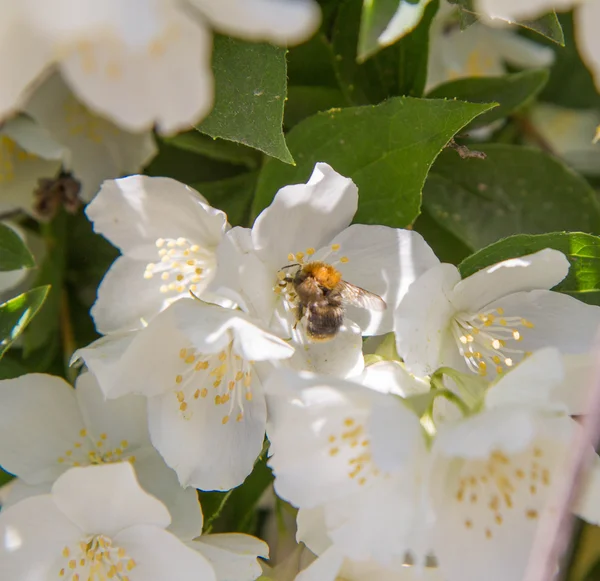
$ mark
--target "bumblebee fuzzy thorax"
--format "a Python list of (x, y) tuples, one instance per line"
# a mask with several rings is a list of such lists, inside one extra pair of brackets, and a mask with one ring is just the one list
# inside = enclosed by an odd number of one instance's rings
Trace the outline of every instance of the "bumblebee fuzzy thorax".
[(314, 277), (318, 284), (327, 289), (332, 290), (341, 281), (341, 273), (332, 266), (323, 262), (316, 261), (305, 264), (302, 268), (303, 274)]

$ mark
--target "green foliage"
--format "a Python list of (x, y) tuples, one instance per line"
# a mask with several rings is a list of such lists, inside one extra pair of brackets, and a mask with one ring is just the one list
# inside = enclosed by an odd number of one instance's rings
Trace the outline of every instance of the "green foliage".
[(430, 216), (444, 228), (473, 249), (479, 249), (501, 238), (515, 234), (540, 234), (550, 231), (568, 230), (600, 233), (600, 206), (596, 194), (584, 179), (555, 158), (537, 149), (501, 144), (490, 144), (476, 148), (487, 154), (487, 159), (461, 159), (454, 151), (443, 152), (432, 168), (424, 188), (423, 203)]
[(33, 257), (27, 248), (25, 244), (14, 230), (7, 226), (0, 223), (0, 271), (11, 271), (23, 268), (31, 268), (36, 265)]
[(342, 174), (353, 179), (360, 191), (357, 222), (401, 227), (413, 223), (419, 212), (423, 182), (433, 161), (452, 136), (476, 116), (490, 109), (493, 105), (471, 104), (455, 101), (412, 99), (407, 97), (391, 99), (377, 106), (355, 107), (318, 114), (297, 125), (288, 135), (288, 144), (297, 162), (296, 167), (288, 166), (275, 160), (267, 160), (260, 174), (253, 209), (254, 216), (270, 203), (277, 190), (284, 185), (306, 181), (317, 161), (325, 161)]
[(47, 297), (50, 287), (48, 286), (41, 286), (26, 292), (0, 305), (0, 358), (26, 328), (39, 310)]
[(555, 232), (532, 236), (526, 235), (517, 235), (506, 238), (482, 249), (460, 263), (459, 268), (462, 276), (466, 277), (482, 269), (501, 261), (511, 258), (519, 257), (536, 252), (545, 248), (553, 248), (562, 252), (570, 262), (570, 267), (568, 275), (554, 290), (566, 292), (580, 299), (593, 304), (600, 304), (598, 300), (600, 289), (600, 237), (580, 232)]
[(284, 104), (286, 97), (286, 69), (285, 50), (265, 43), (261, 44), (249, 43), (216, 34), (214, 41), (213, 58), (213, 69), (215, 77), (215, 103), (212, 113), (197, 127), (200, 131), (214, 137), (218, 137), (247, 145), (288, 163), (293, 163), (293, 159), (286, 146), (282, 130)]
[(482, 127), (505, 117), (528, 104), (538, 95), (548, 81), (549, 75), (548, 70), (540, 69), (506, 75), (501, 77), (482, 77), (461, 79), (445, 83), (437, 87), (426, 96), (430, 98), (454, 98), (474, 103), (484, 103), (497, 102), (499, 106), (475, 118), (466, 129)]

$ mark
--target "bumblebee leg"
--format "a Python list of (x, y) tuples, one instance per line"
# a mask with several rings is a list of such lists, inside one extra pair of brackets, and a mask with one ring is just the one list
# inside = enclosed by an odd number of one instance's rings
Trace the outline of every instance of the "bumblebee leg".
[(297, 326), (300, 322), (304, 315), (304, 309), (303, 305), (300, 304), (295, 310), (296, 320), (295, 324), (293, 325), (293, 329), (296, 330)]

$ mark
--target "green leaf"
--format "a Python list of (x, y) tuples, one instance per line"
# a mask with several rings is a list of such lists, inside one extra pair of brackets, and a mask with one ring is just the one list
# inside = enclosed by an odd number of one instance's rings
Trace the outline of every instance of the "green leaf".
[(250, 43), (215, 34), (213, 54), (213, 69), (215, 77), (215, 104), (212, 112), (196, 129), (213, 137), (218, 137), (250, 146), (287, 163), (293, 163), (293, 159), (286, 145), (282, 129), (284, 104), (286, 97), (286, 72), (285, 49), (264, 43)]
[(34, 351), (41, 348), (49, 349), (48, 344), (60, 345), (60, 313), (64, 282), (66, 263), (67, 213), (61, 209), (50, 223), (41, 225), (44, 240), (46, 244), (47, 252), (40, 266), (34, 286), (49, 285), (50, 289), (48, 296), (39, 314), (25, 332), (23, 340), (25, 358)]
[(255, 506), (266, 489), (273, 481), (272, 471), (267, 467), (265, 457), (256, 462), (252, 472), (247, 478), (242, 485), (232, 491), (226, 492), (199, 492), (204, 515), (205, 523), (210, 523), (212, 527), (212, 532), (234, 532), (257, 533), (253, 520), (256, 516)]
[(220, 209), (227, 213), (229, 223), (233, 226), (248, 226), (248, 218), (258, 176), (258, 172), (249, 172), (225, 180), (195, 184), (192, 186), (198, 191), (207, 199), (212, 206)]
[(562, 13), (559, 17), (565, 36), (565, 48), (555, 49), (555, 60), (550, 72), (550, 79), (541, 97), (544, 100), (569, 108), (600, 108), (600, 97), (595, 87), (593, 77), (582, 61), (575, 40), (573, 18), (572, 13)]
[(413, 226), (414, 230), (423, 236), (440, 261), (457, 265), (459, 263), (472, 253), (474, 249), (467, 246), (464, 242), (444, 228), (432, 218), (426, 208), (422, 207), (420, 214)]
[(447, 151), (440, 155), (429, 175), (423, 192), (423, 205), (434, 220), (473, 249), (478, 249), (507, 236), (520, 233), (537, 234), (560, 230), (600, 232), (600, 206), (595, 193), (584, 179), (555, 158), (537, 149), (503, 144), (491, 144), (477, 148), (487, 154), (487, 159), (461, 159), (454, 151)]
[[(364, 61), (385, 46), (392, 44), (409, 33), (417, 27), (430, 0), (364, 0), (363, 4), (358, 45), (358, 61)], [(380, 40), (380, 36), (385, 31), (393, 17), (400, 20), (396, 24), (402, 23), (398, 34), (388, 40)]]
[(549, 73), (546, 69), (539, 69), (520, 72), (499, 77), (485, 77), (461, 79), (445, 83), (437, 87), (428, 94), (428, 98), (455, 98), (469, 102), (482, 103), (499, 102), (498, 107), (478, 117), (470, 124), (468, 128), (482, 127), (505, 117), (529, 103), (538, 95), (548, 81)]
[(4, 224), (0, 224), (0, 271), (11, 271), (18, 270), (22, 268), (31, 268), (35, 266), (35, 262), (33, 257), (20, 236), (11, 228)]
[(286, 103), (284, 122), (286, 129), (290, 129), (301, 121), (319, 112), (335, 108), (346, 106), (347, 102), (343, 94), (339, 88), (312, 86), (290, 86), (288, 88), (288, 99)]
[(385, 30), (398, 9), (403, 0), (368, 0), (363, 2), (360, 24), (360, 29), (358, 43), (358, 60), (363, 61), (380, 50), (383, 46), (379, 44), (378, 39), (381, 34)]
[(396, 46), (399, 53), (399, 65), (398, 94), (418, 97), (422, 96), (426, 85), (428, 65), (430, 25), (439, 8), (440, 0), (434, 0), (427, 5), (425, 12), (418, 25), (411, 33), (402, 38)]
[(293, 128), (288, 135), (288, 143), (298, 165), (291, 167), (274, 160), (268, 160), (260, 173), (253, 209), (254, 217), (270, 203), (277, 190), (285, 185), (306, 182), (318, 160), (326, 162), (343, 175), (352, 178), (359, 188), (359, 206), (355, 221), (362, 223), (403, 227), (413, 222), (419, 212), (423, 183), (433, 161), (452, 136), (476, 116), (490, 109), (493, 105), (470, 104), (458, 101), (431, 100), (401, 97), (390, 99), (380, 105), (333, 110), (310, 117)]
[(30, 290), (8, 301), (0, 306), (0, 359), (4, 353), (27, 326), (36, 314), (44, 302), (50, 289), (50, 286), (42, 286)]
[[(580, 232), (555, 232), (541, 235), (517, 235), (506, 238), (484, 248), (464, 260), (458, 267), (463, 278), (469, 276), (482, 269), (501, 261), (511, 258), (515, 258), (536, 252), (545, 248), (553, 248), (564, 253), (570, 263), (570, 268), (567, 277), (556, 286), (553, 290), (561, 291), (596, 305), (600, 289), (600, 237)], [(595, 300), (590, 300), (588, 295), (593, 295)]]
[(222, 139), (212, 138), (197, 131), (188, 131), (169, 138), (163, 137), (163, 141), (172, 146), (217, 160), (239, 165), (243, 165), (251, 169), (257, 168), (260, 163), (261, 156), (259, 152), (241, 144), (228, 141)]
[(380, 51), (377, 55), (363, 63), (357, 63), (357, 46), (359, 34), (359, 26), (362, 4), (362, 0), (348, 0), (341, 4), (332, 32), (333, 64), (340, 88), (348, 103), (354, 105), (377, 104), (389, 97), (398, 95), (398, 84), (399, 54), (396, 47), (390, 47)]
[[(564, 46), (564, 35), (558, 18), (555, 12), (550, 13), (535, 20), (529, 21), (511, 21), (511, 23), (533, 31), (542, 35), (557, 44)], [(460, 9), (461, 28), (466, 28), (480, 19), (482, 15), (475, 10), (473, 0), (448, 0), (450, 4), (457, 5)], [(504, 20), (499, 17), (498, 20)]]

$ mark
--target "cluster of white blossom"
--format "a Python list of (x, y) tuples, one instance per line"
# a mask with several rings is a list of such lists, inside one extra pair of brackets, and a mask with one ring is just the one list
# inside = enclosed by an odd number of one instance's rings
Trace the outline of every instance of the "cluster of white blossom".
[(0, 64), (0, 153), (1, 214), (20, 208), (42, 220), (46, 213), (35, 196), (40, 179), (51, 181), (67, 172), (79, 183), (72, 197), (88, 202), (104, 180), (140, 171), (157, 153), (152, 128), (166, 135), (191, 128), (210, 112), (213, 104), (214, 83), (211, 66), (212, 30), (246, 39), (268, 41), (278, 44), (295, 44), (311, 36), (320, 23), (320, 12), (315, 0), (108, 0), (101, 3), (91, 0), (27, 0), (23, 2), (0, 0), (0, 52), (16, 58), (3, 58)]
[[(267, 557), (269, 548), (256, 538), (238, 534), (202, 535), (202, 514), (196, 490), (228, 490), (244, 482), (264, 447), (266, 433), (276, 495), (298, 508), (297, 537), (319, 557), (297, 577), (298, 581), (439, 579), (445, 581), (522, 579), (538, 524), (554, 512), (568, 453), (581, 427), (572, 416), (586, 414), (585, 377), (591, 365), (589, 354), (600, 323), (600, 309), (550, 289), (568, 274), (569, 264), (562, 253), (549, 249), (496, 264), (463, 279), (455, 266), (440, 263), (419, 233), (376, 225), (351, 224), (359, 199), (355, 184), (320, 162), (307, 183), (283, 187), (250, 228), (230, 227), (224, 213), (211, 207), (199, 193), (171, 179), (136, 176), (107, 181), (85, 210), (95, 229), (122, 251), (104, 278), (91, 314), (104, 337), (75, 354), (86, 366), (74, 389), (60, 378), (35, 373), (0, 382), (0, 464), (17, 476), (0, 519), (1, 565), (6, 580), (35, 579), (204, 580), (249, 581), (261, 575), (257, 557)], [(600, 523), (600, 464), (590, 445), (591, 472), (573, 511), (591, 522)]]

